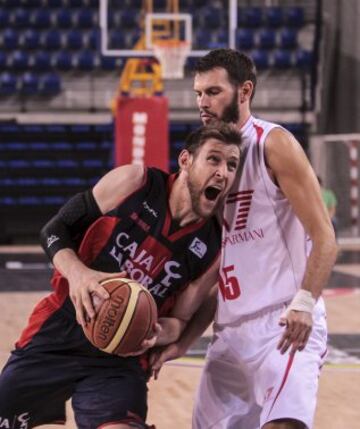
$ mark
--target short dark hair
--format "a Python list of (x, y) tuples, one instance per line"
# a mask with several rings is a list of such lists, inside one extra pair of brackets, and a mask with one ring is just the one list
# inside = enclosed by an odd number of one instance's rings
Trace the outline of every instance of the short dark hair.
[(254, 97), (257, 79), (256, 74), (257, 74), (255, 65), (251, 58), (245, 54), (236, 50), (228, 48), (219, 48), (211, 51), (199, 60), (195, 66), (194, 73), (201, 73), (209, 71), (215, 68), (223, 68), (227, 71), (230, 82), (235, 86), (239, 86), (249, 79), (253, 84), (253, 92), (251, 98)]
[(242, 138), (240, 132), (234, 124), (229, 124), (224, 122), (218, 121), (219, 122), (212, 123), (208, 125), (202, 126), (197, 129), (189, 134), (185, 141), (184, 149), (193, 154), (207, 141), (212, 138), (216, 139), (226, 144), (233, 144), (237, 146), (241, 149)]

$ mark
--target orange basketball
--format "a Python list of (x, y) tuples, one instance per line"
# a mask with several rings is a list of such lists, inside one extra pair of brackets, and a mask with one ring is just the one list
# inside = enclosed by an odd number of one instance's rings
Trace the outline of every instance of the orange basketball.
[(155, 322), (157, 321), (157, 306), (152, 296), (148, 290), (140, 284), (130, 279), (122, 278), (104, 280), (101, 284), (110, 294), (110, 298), (102, 303), (96, 314), (95, 318), (84, 327), (84, 332), (86, 336), (93, 345), (105, 352), (120, 355), (138, 351), (141, 347), (142, 341), (151, 336)]

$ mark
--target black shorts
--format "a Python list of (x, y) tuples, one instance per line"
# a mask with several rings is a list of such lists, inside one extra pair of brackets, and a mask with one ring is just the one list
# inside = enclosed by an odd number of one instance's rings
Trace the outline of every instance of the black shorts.
[[(0, 420), (4, 427), (15, 429), (27, 429), (39, 425), (65, 421), (65, 402), (71, 398), (77, 427), (81, 429), (94, 429), (111, 422), (130, 422), (137, 428), (146, 428), (145, 422), (147, 411), (147, 376), (137, 358), (123, 358), (106, 354), (92, 347), (83, 336), (82, 330), (76, 322), (65, 320), (60, 314), (52, 316), (35, 336), (31, 343), (24, 348), (13, 351), (0, 376)], [(54, 336), (60, 323), (62, 335)], [(4, 423), (8, 419), (9, 427)]]

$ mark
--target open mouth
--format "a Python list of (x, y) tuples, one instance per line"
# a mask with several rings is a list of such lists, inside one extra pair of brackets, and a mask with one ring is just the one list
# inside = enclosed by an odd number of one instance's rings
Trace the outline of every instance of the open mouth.
[(216, 199), (221, 192), (221, 190), (212, 186), (208, 186), (205, 190), (204, 192), (205, 196), (208, 200), (212, 201), (216, 200)]

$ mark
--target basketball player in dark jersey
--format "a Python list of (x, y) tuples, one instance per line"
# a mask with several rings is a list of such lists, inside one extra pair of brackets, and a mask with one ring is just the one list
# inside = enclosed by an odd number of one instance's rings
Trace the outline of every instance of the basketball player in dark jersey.
[(239, 162), (241, 137), (238, 131), (229, 125), (219, 124), (201, 128), (189, 136), (184, 149), (179, 156), (179, 173), (172, 176), (157, 169), (133, 165), (118, 167), (107, 174), (90, 190), (74, 196), (42, 230), (41, 243), (55, 266), (52, 284), (54, 292), (37, 304), (0, 377), (0, 418), (3, 425), (14, 429), (29, 428), (48, 423), (62, 423), (65, 419), (65, 402), (71, 397), (77, 427), (81, 429), (105, 428), (109, 429), (146, 428), (148, 374), (145, 356), (117, 356), (105, 353), (91, 345), (84, 335), (81, 325), (95, 315), (92, 294), (101, 300), (109, 298), (106, 290), (99, 285), (102, 280), (122, 274), (143, 284), (151, 292), (158, 306), (159, 321), (151, 339), (143, 342), (143, 352), (155, 345), (164, 345), (174, 341), (179, 337), (186, 323), (211, 292), (216, 284), (221, 242), (221, 230), (215, 214), (233, 183)]

